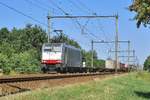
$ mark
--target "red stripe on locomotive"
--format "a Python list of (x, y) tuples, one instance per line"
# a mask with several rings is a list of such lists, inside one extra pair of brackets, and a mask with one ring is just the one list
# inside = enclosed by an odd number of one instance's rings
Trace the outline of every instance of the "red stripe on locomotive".
[(63, 62), (60, 60), (42, 60), (42, 64), (59, 64)]

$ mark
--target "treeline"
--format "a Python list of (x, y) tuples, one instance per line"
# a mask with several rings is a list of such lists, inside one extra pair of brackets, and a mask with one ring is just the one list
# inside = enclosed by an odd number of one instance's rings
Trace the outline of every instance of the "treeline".
[[(44, 30), (39, 26), (35, 25), (35, 26), (29, 24), (24, 28), (20, 29), (14, 28), (11, 30), (6, 29), (8, 28), (1, 28), (0, 31), (0, 69), (2, 69), (5, 74), (9, 74), (11, 72), (23, 73), (27, 73), (40, 72), (41, 60), (41, 48), (43, 43), (47, 42), (47, 38), (46, 31)], [(66, 35), (62, 34), (58, 36), (54, 36), (51, 41), (52, 42), (65, 42), (69, 44), (77, 47), (81, 49), (82, 49), (80, 45), (75, 41), (71, 39), (69, 39)], [(91, 51), (88, 51), (82, 50), (83, 55), (86, 61), (86, 65), (89, 66), (90, 66), (91, 62)], [(104, 60), (100, 60), (97, 58), (97, 54), (94, 50), (94, 66), (98, 67), (103, 66), (104, 68), (105, 62)]]

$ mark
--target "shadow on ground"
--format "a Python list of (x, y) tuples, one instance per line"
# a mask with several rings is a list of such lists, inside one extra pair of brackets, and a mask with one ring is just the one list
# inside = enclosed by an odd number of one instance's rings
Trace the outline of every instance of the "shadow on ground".
[(146, 92), (134, 91), (136, 95), (143, 98), (150, 99), (150, 92)]

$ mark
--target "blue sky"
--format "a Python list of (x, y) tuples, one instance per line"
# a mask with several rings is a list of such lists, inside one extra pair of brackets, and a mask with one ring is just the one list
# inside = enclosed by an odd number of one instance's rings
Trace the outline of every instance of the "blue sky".
[[(47, 16), (48, 11), (49, 11), (51, 15), (64, 15), (61, 10), (57, 8), (55, 4), (56, 4), (60, 7), (66, 12), (73, 15), (91, 15), (92, 12), (96, 12), (99, 15), (113, 15), (117, 13), (119, 14), (119, 39), (122, 40), (129, 40), (133, 43), (131, 47), (136, 50), (136, 55), (137, 55), (139, 59), (141, 64), (142, 64), (147, 56), (150, 55), (150, 47), (149, 43), (150, 31), (149, 29), (142, 26), (138, 29), (136, 27), (136, 22), (132, 20), (130, 20), (134, 17), (134, 13), (128, 12), (127, 8), (132, 2), (132, 0), (117, 0), (113, 1), (109, 0), (1, 0), (0, 2), (2, 2), (10, 6), (15, 8), (24, 13), (46, 24), (47, 22), (46, 16)], [(89, 31), (95, 35), (96, 35), (96, 38), (92, 36), (85, 29), (83, 35), (80, 28), (78, 25), (75, 20), (67, 19), (69, 20), (52, 20), (51, 26), (52, 30), (55, 29), (63, 29), (65, 34), (67, 34), (70, 38), (74, 39), (79, 42), (84, 49), (89, 50), (90, 50), (90, 42), (92, 39), (95, 40), (105, 40), (109, 41), (114, 40), (115, 28), (115, 24), (113, 19), (97, 19), (89, 20), (87, 25), (86, 27)], [(46, 27), (27, 18), (1, 5), (0, 6), (0, 28), (4, 27), (8, 27), (10, 29), (14, 28), (12, 27), (22, 28), (28, 23), (37, 24), (41, 26), (44, 30), (48, 29)], [(114, 45), (112, 44), (95, 44), (94, 47), (95, 49), (98, 53), (98, 57), (104, 59), (111, 56), (113, 59), (113, 54), (108, 54), (108, 49), (114, 49)], [(120, 49), (122, 50), (127, 49), (127, 45), (125, 44), (120, 44)], [(83, 25), (87, 22), (88, 18), (83, 20), (79, 19), (77, 20)], [(70, 1), (74, 2), (76, 4), (72, 4)], [(53, 36), (56, 33), (52, 33)], [(122, 55), (127, 55), (125, 54), (119, 54)], [(37, 7), (37, 5), (39, 6), (41, 7)], [(122, 60), (124, 59), (119, 59)]]

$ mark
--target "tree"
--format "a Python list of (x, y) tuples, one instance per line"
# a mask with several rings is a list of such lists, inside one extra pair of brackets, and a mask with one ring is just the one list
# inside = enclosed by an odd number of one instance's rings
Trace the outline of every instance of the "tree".
[(133, 4), (129, 6), (129, 10), (132, 11), (133, 11), (137, 14), (136, 15), (134, 18), (136, 21), (137, 19), (137, 27), (139, 28), (142, 23), (145, 27), (150, 24), (150, 0), (133, 0)]
[(2, 28), (0, 31), (0, 43), (1, 45), (3, 41), (4, 42), (5, 41), (6, 43), (9, 39), (9, 35), (10, 33), (7, 28)]
[[(29, 25), (28, 25), (24, 28), (20, 29), (14, 28), (11, 30), (10, 31), (6, 28), (4, 28), (0, 29), (0, 68), (3, 69), (4, 73), (9, 74), (11, 70), (19, 72), (27, 72), (25, 73), (33, 72), (38, 70), (40, 66), (41, 56), (41, 48), (43, 44), (44, 43), (45, 43), (47, 39), (46, 32), (40, 27), (36, 25), (35, 26)], [(17, 70), (20, 69), (22, 70)]]
[(148, 57), (147, 58), (144, 63), (144, 70), (150, 70), (150, 56)]
[(105, 68), (105, 60), (97, 59), (94, 60), (94, 65), (93, 63), (94, 67), (99, 68)]

